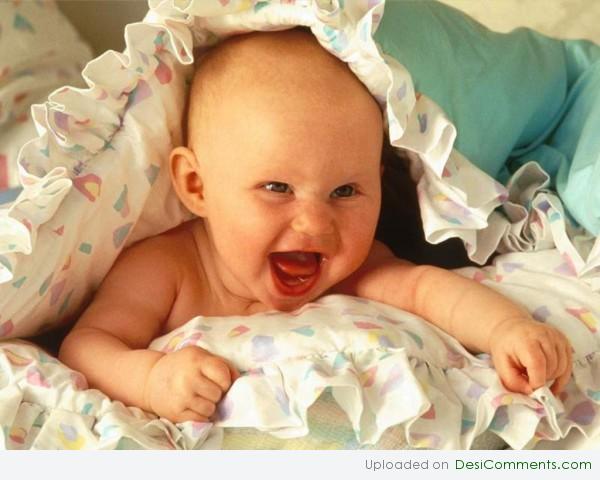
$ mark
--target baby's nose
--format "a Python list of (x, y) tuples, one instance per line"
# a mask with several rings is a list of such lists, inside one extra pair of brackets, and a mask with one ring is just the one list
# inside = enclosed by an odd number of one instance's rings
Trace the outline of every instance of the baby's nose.
[(294, 218), (292, 222), (292, 228), (295, 232), (315, 237), (329, 235), (334, 232), (333, 218), (327, 206), (312, 203), (303, 206)]

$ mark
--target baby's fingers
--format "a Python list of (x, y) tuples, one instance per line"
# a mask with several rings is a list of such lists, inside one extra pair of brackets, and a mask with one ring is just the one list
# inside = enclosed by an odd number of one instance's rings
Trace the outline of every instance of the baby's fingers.
[(547, 361), (542, 347), (537, 342), (529, 348), (519, 357), (521, 362), (526, 369), (530, 387), (534, 390), (543, 386), (546, 382)]
[(202, 364), (201, 369), (203, 375), (220, 387), (223, 392), (226, 392), (230, 387), (234, 379), (235, 372), (232, 371), (228, 363), (219, 357), (211, 356), (207, 356)]
[(176, 416), (172, 419), (177, 423), (188, 421), (200, 422), (204, 423), (209, 422), (208, 418), (202, 415), (201, 415), (194, 411), (189, 409), (186, 409), (181, 413)]
[(203, 376), (198, 375), (192, 387), (193, 392), (197, 395), (206, 399), (214, 403), (216, 403), (222, 398), (223, 392), (220, 386), (216, 383)]
[(238, 370), (232, 365), (232, 363), (227, 360), (223, 359), (229, 369), (231, 383), (235, 382), (240, 376), (240, 374)]
[(207, 419), (213, 415), (216, 409), (216, 405), (211, 401), (204, 398), (198, 396), (194, 396), (188, 403), (188, 410), (194, 412), (200, 416)]
[(572, 353), (571, 348), (569, 344), (564, 347), (564, 351), (560, 358), (561, 358), (559, 375), (554, 382), (551, 388), (552, 393), (556, 395), (562, 392), (564, 388), (569, 381), (571, 376), (572, 370)]
[(510, 357), (504, 355), (493, 359), (496, 369), (496, 370), (503, 384), (508, 390), (529, 395), (532, 391), (532, 390), (526, 378), (522, 375), (520, 367), (514, 364)]
[(568, 382), (571, 376), (571, 367), (569, 367), (567, 371), (566, 371), (558, 377), (555, 380), (551, 387), (551, 390), (554, 395), (557, 395), (562, 392), (564, 388)]
[(546, 363), (545, 372), (545, 377), (542, 383), (542, 386), (548, 380), (556, 378), (561, 370), (559, 364), (561, 356), (558, 353), (559, 344), (550, 338), (546, 338), (539, 341)]

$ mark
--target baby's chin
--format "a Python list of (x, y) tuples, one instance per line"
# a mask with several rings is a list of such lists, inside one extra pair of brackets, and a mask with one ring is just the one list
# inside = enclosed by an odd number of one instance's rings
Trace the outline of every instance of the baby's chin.
[(265, 303), (269, 310), (274, 310), (288, 313), (293, 312), (301, 308), (307, 304), (315, 301), (325, 294), (322, 289), (309, 292), (305, 295), (298, 297), (276, 296), (271, 296)]
[(299, 298), (285, 299), (272, 299), (267, 306), (268, 306), (270, 310), (274, 310), (287, 313), (293, 312), (301, 308), (308, 303), (318, 299), (320, 295), (315, 295), (307, 298), (297, 299)]

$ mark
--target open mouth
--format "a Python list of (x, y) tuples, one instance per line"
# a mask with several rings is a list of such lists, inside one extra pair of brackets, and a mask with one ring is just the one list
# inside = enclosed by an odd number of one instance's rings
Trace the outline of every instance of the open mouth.
[(269, 255), (272, 276), (275, 284), (279, 291), (285, 295), (296, 296), (303, 295), (311, 289), (319, 278), (322, 255), (316, 252), (290, 251), (292, 252), (274, 252)]

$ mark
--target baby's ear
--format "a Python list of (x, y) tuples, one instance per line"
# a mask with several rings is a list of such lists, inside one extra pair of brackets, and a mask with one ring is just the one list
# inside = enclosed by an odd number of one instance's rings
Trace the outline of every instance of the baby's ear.
[(194, 214), (201, 217), (205, 216), (203, 181), (201, 176), (198, 162), (193, 151), (185, 147), (181, 146), (172, 150), (169, 160), (169, 169), (172, 184), (181, 202)]

